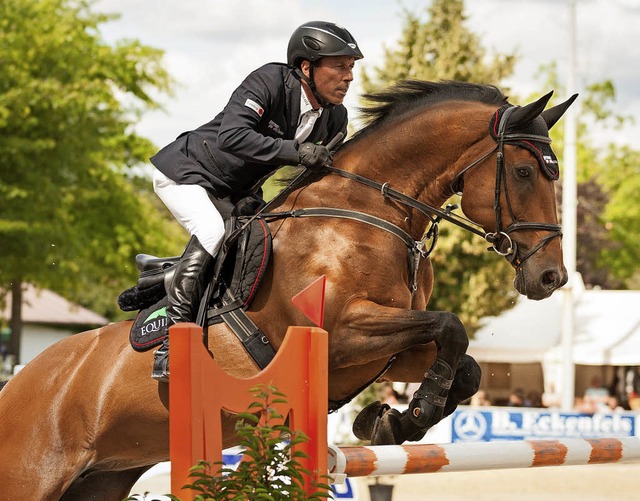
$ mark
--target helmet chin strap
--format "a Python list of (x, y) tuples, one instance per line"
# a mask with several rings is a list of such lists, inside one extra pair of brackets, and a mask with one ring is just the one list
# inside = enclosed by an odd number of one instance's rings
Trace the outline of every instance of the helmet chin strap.
[(324, 100), (318, 93), (315, 85), (314, 78), (314, 71), (315, 67), (314, 63), (310, 63), (309, 71), (310, 75), (308, 78), (301, 69), (297, 67), (295, 69), (296, 74), (303, 80), (307, 83), (314, 97), (321, 107), (327, 109), (334, 107), (335, 105)]

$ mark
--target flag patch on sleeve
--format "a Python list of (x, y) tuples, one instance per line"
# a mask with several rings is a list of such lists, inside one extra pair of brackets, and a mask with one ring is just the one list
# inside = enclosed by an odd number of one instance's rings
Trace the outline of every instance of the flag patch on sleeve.
[(245, 106), (251, 109), (257, 113), (260, 117), (262, 117), (264, 113), (264, 108), (258, 103), (248, 98), (245, 102)]

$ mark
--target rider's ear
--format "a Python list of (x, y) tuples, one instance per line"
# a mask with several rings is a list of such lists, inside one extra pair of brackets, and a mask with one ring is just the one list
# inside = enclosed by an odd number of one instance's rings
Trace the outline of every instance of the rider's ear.
[(311, 64), (309, 60), (304, 59), (300, 64), (300, 69), (307, 78), (310, 78), (310, 68)]
[(575, 94), (566, 101), (558, 105), (542, 112), (541, 115), (547, 125), (547, 129), (551, 129), (555, 124), (562, 116), (568, 108), (575, 100), (579, 94)]
[(529, 123), (539, 116), (544, 110), (554, 91), (551, 91), (534, 102), (522, 107), (516, 107), (509, 117), (507, 131), (522, 130), (523, 126)]

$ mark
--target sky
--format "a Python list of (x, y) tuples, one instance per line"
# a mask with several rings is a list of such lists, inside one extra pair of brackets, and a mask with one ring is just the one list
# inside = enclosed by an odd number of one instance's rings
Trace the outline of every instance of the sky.
[[(233, 0), (96, 0), (93, 11), (121, 14), (120, 19), (102, 25), (101, 32), (107, 42), (136, 39), (145, 44), (165, 51), (165, 66), (177, 83), (174, 94), (156, 96), (164, 109), (146, 113), (136, 130), (160, 147), (170, 142), (179, 134), (209, 121), (224, 107), (231, 93), (251, 71), (268, 62), (285, 60), (288, 38), (295, 28), (309, 20), (327, 20), (345, 26), (357, 40), (366, 58), (357, 64), (355, 79), (345, 103), (352, 119), (357, 120), (359, 66), (370, 69), (381, 64), (385, 47), (393, 48), (400, 37), (403, 27), (402, 9), (424, 14), (429, 0)], [(640, 0), (576, 0), (576, 92), (597, 81), (612, 80), (617, 90), (614, 112), (634, 117), (637, 123), (618, 131), (608, 128), (597, 132), (602, 142), (618, 142), (640, 149), (637, 139), (640, 135)], [(517, 53), (518, 62), (514, 76), (505, 82), (519, 96), (551, 90), (541, 88), (543, 81), (535, 77), (541, 65), (556, 61), (562, 81), (567, 81), (570, 44), (569, 0), (465, 0), (466, 26), (480, 37), (482, 45), (491, 53)], [(558, 89), (560, 99), (568, 97), (565, 91)]]

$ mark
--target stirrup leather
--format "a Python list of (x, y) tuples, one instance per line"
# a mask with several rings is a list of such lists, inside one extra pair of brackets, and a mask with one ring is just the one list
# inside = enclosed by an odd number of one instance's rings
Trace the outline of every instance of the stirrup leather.
[(163, 345), (159, 349), (154, 352), (154, 358), (152, 374), (152, 378), (160, 382), (169, 382), (169, 355), (168, 346)]

